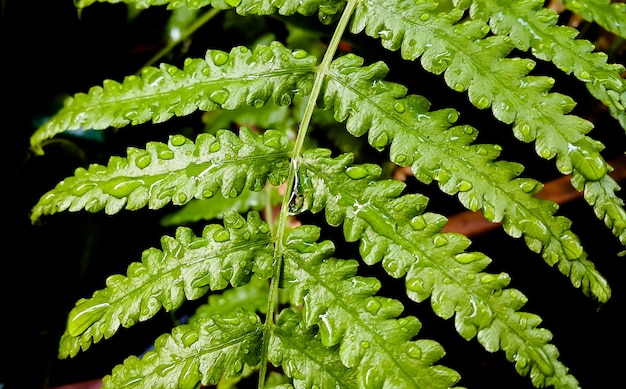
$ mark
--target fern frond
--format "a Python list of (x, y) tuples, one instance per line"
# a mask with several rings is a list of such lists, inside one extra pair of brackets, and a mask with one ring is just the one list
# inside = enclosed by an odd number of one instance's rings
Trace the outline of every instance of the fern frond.
[[(440, 233), (447, 220), (442, 216), (423, 212), (427, 202), (424, 197), (414, 194), (398, 197), (404, 188), (404, 184), (395, 180), (375, 181), (381, 170), (375, 165), (352, 165), (352, 156), (346, 155), (333, 159), (329, 158), (329, 152), (320, 149), (304, 153), (300, 168), (300, 191), (305, 209), (315, 213), (324, 209), (328, 224), (337, 225), (343, 222), (344, 235), (348, 241), (361, 241), (360, 249), (363, 260), (369, 265), (382, 261), (383, 268), (394, 278), (406, 276), (407, 296), (418, 303), (430, 297), (434, 312), (446, 320), (454, 316), (456, 329), (464, 339), (476, 338), (489, 351), (503, 350), (508, 360), (515, 363), (516, 370), (522, 375), (530, 374), (532, 382), (538, 387), (553, 385), (558, 388), (578, 388), (576, 379), (568, 374), (568, 369), (558, 360), (559, 352), (550, 342), (551, 332), (537, 327), (542, 320), (535, 315), (519, 311), (527, 299), (520, 291), (505, 288), (510, 281), (506, 273), (494, 274), (482, 272), (490, 261), (483, 253), (465, 251), (470, 244), (469, 240), (460, 234)], [(574, 262), (571, 273), (572, 278), (601, 298), (607, 297), (606, 285), (590, 264)]]
[[(443, 349), (437, 342), (423, 339), (411, 340), (420, 331), (421, 323), (413, 316), (398, 317), (403, 311), (403, 305), (397, 300), (373, 296), (380, 287), (380, 282), (374, 278), (355, 276), (358, 265), (356, 261), (330, 258), (334, 251), (334, 245), (328, 241), (316, 243), (319, 236), (319, 228), (312, 226), (302, 226), (292, 231), (287, 240), (287, 249), (284, 256), (284, 271), (283, 282), (289, 291), (292, 303), (302, 306), (302, 324), (306, 327), (319, 326), (319, 340), (325, 347), (335, 347), (344, 366), (355, 369), (358, 387), (448, 388), (460, 379), (457, 373), (445, 367), (431, 365), (445, 355)], [(313, 371), (318, 365), (313, 362), (307, 371)]]
[(247, 220), (233, 212), (224, 216), (224, 227), (217, 225), (207, 225), (200, 237), (196, 237), (189, 228), (178, 227), (175, 238), (166, 236), (161, 239), (162, 251), (154, 248), (143, 251), (141, 262), (135, 262), (128, 266), (127, 276), (113, 275), (106, 280), (106, 288), (96, 291), (91, 298), (79, 300), (69, 315), (67, 328), (60, 342), (60, 357), (74, 356), (80, 349), (86, 350), (92, 343), (113, 336), (120, 326), (129, 327), (153, 317), (162, 307), (168, 311), (178, 308), (184, 301), (197, 299), (208, 291), (224, 289), (229, 285), (238, 286), (248, 282), (253, 272), (263, 277), (270, 277), (273, 253), (269, 228), (256, 212), (249, 213)]
[(213, 385), (218, 383), (224, 374), (227, 378), (239, 377), (246, 366), (256, 366), (259, 362), (259, 352), (262, 340), (262, 323), (256, 315), (241, 308), (237, 308), (232, 311), (200, 319), (192, 325), (188, 324), (175, 327), (170, 334), (161, 335), (155, 342), (154, 350), (149, 351), (140, 359), (135, 356), (128, 357), (124, 363), (115, 367), (110, 375), (103, 377), (103, 389), (141, 388), (150, 389), (158, 388), (167, 389), (197, 389), (199, 382), (203, 385)]
[[(517, 49), (526, 51), (530, 48), (533, 55), (542, 60), (553, 62), (559, 69), (567, 74), (572, 74), (586, 85), (590, 93), (610, 109), (611, 115), (619, 121), (622, 127), (626, 129), (626, 80), (620, 75), (625, 69), (623, 65), (607, 63), (607, 55), (601, 52), (594, 52), (595, 46), (589, 41), (576, 38), (578, 31), (570, 27), (557, 24), (558, 14), (543, 6), (545, 2), (538, 0), (529, 1), (491, 0), (472, 0), (471, 17), (478, 20), (487, 21), (495, 34), (508, 36)], [(622, 29), (626, 28), (626, 12), (621, 14), (613, 15), (609, 12), (605, 14), (607, 23)], [(577, 4), (600, 4), (603, 0), (597, 1), (586, 0)], [(616, 11), (625, 6), (614, 5), (607, 8)]]
[(67, 99), (60, 110), (31, 136), (31, 145), (34, 150), (41, 152), (41, 142), (64, 131), (81, 128), (99, 130), (111, 127), (122, 127), (130, 124), (137, 125), (151, 120), (155, 123), (163, 122), (174, 116), (186, 116), (198, 110), (208, 111), (218, 107), (233, 109), (245, 105), (259, 107), (271, 99), (278, 105), (289, 105), (296, 93), (308, 95), (312, 84), (316, 58), (308, 55), (303, 51), (291, 51), (275, 41), (271, 46), (258, 46), (253, 50), (243, 47), (236, 47), (228, 53), (218, 50), (208, 50), (205, 59), (187, 59), (183, 69), (162, 63), (159, 68), (151, 67), (144, 68), (140, 76), (127, 76), (122, 83), (111, 80), (105, 80), (102, 87), (92, 87), (87, 94), (79, 93)]
[(452, 126), (459, 116), (454, 110), (428, 111), (429, 103), (418, 95), (405, 96), (407, 90), (400, 85), (382, 81), (388, 69), (381, 63), (362, 68), (362, 59), (355, 56), (347, 56), (337, 60), (327, 83), (324, 98), (324, 106), (334, 109), (337, 121), (346, 121), (347, 130), (356, 137), (368, 133), (368, 142), (378, 150), (390, 145), (390, 160), (401, 166), (411, 165), (415, 176), (421, 181), (429, 184), (434, 178), (445, 193), (456, 194), (463, 205), (471, 210), (481, 209), (485, 217), (492, 221), (503, 221), (503, 229), (513, 237), (523, 236), (530, 250), (541, 253), (545, 261), (551, 265), (557, 264), (562, 273), (570, 277), (574, 284), (601, 301), (606, 301), (610, 294), (607, 283), (588, 260), (578, 238), (570, 229), (571, 222), (563, 216), (553, 217), (558, 205), (532, 196), (542, 187), (536, 180), (517, 177), (523, 169), (521, 165), (504, 161), (495, 161), (501, 150), (495, 145), (471, 145), (478, 133), (470, 126)]
[(42, 216), (66, 210), (73, 211), (84, 209), (91, 212), (97, 212), (103, 209), (108, 214), (114, 214), (124, 208), (134, 210), (147, 206), (152, 209), (158, 209), (171, 202), (180, 206), (193, 199), (209, 198), (219, 191), (225, 197), (237, 197), (245, 188), (255, 191), (261, 191), (268, 181), (274, 185), (278, 185), (287, 178), (289, 161), (287, 136), (271, 129), (260, 136), (243, 127), (238, 136), (227, 130), (218, 131), (217, 136), (200, 133), (195, 143), (181, 135), (172, 135), (167, 145), (159, 142), (148, 143), (146, 149), (128, 148), (128, 158), (111, 157), (107, 166), (92, 164), (88, 169), (78, 168), (74, 176), (67, 178), (42, 197), (32, 210), (31, 219), (35, 221)]
[(239, 15), (270, 15), (278, 12), (282, 15), (291, 15), (298, 13), (307, 16), (313, 15), (318, 12), (320, 21), (327, 24), (332, 22), (334, 16), (342, 11), (345, 1), (329, 0), (291, 0), (283, 1), (261, 0), (75, 0), (75, 6), (80, 10), (88, 6), (98, 2), (117, 3), (125, 3), (139, 9), (143, 9), (153, 6), (159, 6), (166, 5), (168, 9), (183, 7), (190, 9), (196, 9), (209, 6), (218, 9), (229, 9), (234, 8)]
[(608, 0), (586, 0), (580, 1), (562, 0), (563, 5), (568, 9), (582, 16), (586, 21), (595, 22), (606, 30), (626, 39), (626, 3)]

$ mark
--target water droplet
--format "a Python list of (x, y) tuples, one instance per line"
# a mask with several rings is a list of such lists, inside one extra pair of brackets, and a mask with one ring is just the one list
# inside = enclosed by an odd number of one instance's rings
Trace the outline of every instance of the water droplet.
[(183, 344), (187, 347), (191, 346), (194, 343), (199, 339), (199, 337), (197, 333), (193, 331), (190, 331), (183, 335), (181, 341), (182, 339)]
[(537, 188), (538, 184), (538, 182), (533, 180), (523, 180), (519, 185), (520, 189), (524, 192), (527, 193), (531, 193)]
[(423, 216), (422, 215), (418, 215), (418, 216), (413, 217), (410, 222), (411, 226), (416, 230), (419, 231), (423, 230), (426, 226), (426, 222)]
[(77, 336), (81, 334), (94, 323), (98, 321), (103, 316), (110, 304), (96, 299), (88, 299), (90, 300), (85, 300), (77, 304), (75, 308), (73, 308), (69, 315), (67, 328), (68, 332), (71, 336)]
[(118, 198), (122, 198), (127, 197), (136, 189), (144, 184), (143, 180), (134, 179), (130, 179), (127, 177), (117, 177), (102, 184), (102, 188), (104, 192)]
[(367, 341), (363, 341), (360, 343), (361, 347), (365, 348), (369, 348), (370, 347), (370, 343)]
[(220, 144), (217, 142), (213, 142), (209, 147), (209, 151), (212, 152), (216, 152), (220, 150)]
[(370, 142), (373, 147), (380, 150), (387, 146), (389, 142), (389, 139), (386, 133), (382, 132), (378, 134), (377, 134), (371, 142)]
[(147, 167), (150, 163), (152, 158), (150, 154), (147, 152), (145, 152), (135, 158), (135, 163), (138, 168), (143, 169)]
[(233, 212), (229, 212), (224, 215), (224, 224), (229, 227), (236, 229), (242, 228), (245, 223), (245, 221), (242, 216), (237, 213)]
[(477, 252), (464, 252), (456, 255), (455, 255), (454, 259), (461, 264), (468, 264), (482, 259), (485, 258), (484, 254)]
[(454, 111), (452, 111), (447, 114), (447, 121), (452, 124), (453, 123), (455, 123), (458, 119), (459, 117), (458, 112)]
[(213, 235), (213, 239), (217, 242), (224, 242), (230, 239), (230, 234), (225, 230), (217, 230)]
[(466, 87), (466, 86), (461, 83), (456, 82), (452, 87), (452, 89), (458, 92), (462, 92), (465, 91)]
[(373, 298), (371, 298), (367, 303), (365, 307), (366, 311), (373, 315), (377, 314), (380, 309), (382, 305), (377, 299)]
[(396, 112), (401, 113), (403, 113), (405, 110), (406, 109), (404, 103), (400, 101), (396, 101), (393, 106)]
[(353, 179), (360, 179), (365, 177), (368, 175), (368, 171), (366, 167), (359, 165), (354, 165), (356, 166), (351, 166), (346, 169), (345, 171), (348, 176)]
[(438, 234), (433, 238), (433, 242), (435, 247), (441, 247), (447, 244), (448, 244), (448, 240), (444, 235)]
[(404, 164), (406, 162), (407, 158), (407, 156), (403, 154), (398, 154), (395, 159), (395, 162), (400, 165)]
[(269, 231), (269, 227), (265, 224), (263, 224), (259, 226), (258, 229), (261, 234), (267, 234)]
[(466, 192), (472, 189), (473, 188), (473, 184), (471, 182), (464, 180), (462, 180), (458, 182), (456, 186), (456, 189), (461, 192)]
[(219, 105), (223, 105), (227, 100), (229, 98), (230, 94), (227, 89), (218, 89), (210, 94), (209, 99), (210, 97), (210, 100)]
[(488, 108), (490, 104), (490, 99), (485, 96), (481, 96), (475, 103), (474, 105), (479, 109), (484, 109)]
[(177, 134), (170, 137), (170, 144), (174, 146), (181, 146), (186, 143), (186, 139), (183, 135)]
[(424, 283), (421, 279), (414, 279), (410, 281), (408, 281), (406, 286), (408, 290), (416, 293), (420, 295), (423, 295), (427, 293)]
[(88, 192), (88, 191), (97, 186), (95, 183), (88, 182), (86, 183), (82, 183), (72, 188), (71, 193), (76, 196), (81, 196)]
[(305, 50), (299, 49), (297, 50), (292, 51), (292, 56), (297, 59), (302, 59), (306, 57), (307, 57), (308, 53)]
[(421, 357), (422, 353), (422, 351), (420, 347), (416, 346), (410, 346), (408, 350), (408, 354), (411, 358), (418, 359)]
[(159, 144), (156, 148), (157, 148), (157, 156), (161, 159), (167, 160), (172, 159), (173, 159), (175, 155), (173, 151), (163, 144)]
[(487, 25), (483, 25), (480, 30), (482, 34), (486, 35), (487, 34), (490, 32), (490, 27)]
[(497, 280), (497, 276), (492, 274), (482, 274), (480, 277), (480, 282), (484, 284), (488, 284), (493, 282)]
[(210, 190), (206, 189), (202, 191), (202, 196), (205, 198), (209, 198), (213, 196), (214, 194), (215, 193)]
[(419, 19), (422, 21), (427, 21), (429, 19), (430, 15), (427, 13), (423, 13), (425, 14), (420, 15)]
[(443, 168), (441, 168), (437, 171), (436, 178), (440, 183), (445, 184), (451, 177), (451, 172)]
[(214, 64), (220, 66), (226, 64), (229, 58), (229, 55), (225, 52), (218, 50), (211, 50), (211, 56)]
[(604, 159), (597, 153), (592, 150), (587, 149), (576, 146), (570, 146), (570, 153), (574, 167), (588, 180), (592, 181), (596, 181), (604, 177), (608, 170), (608, 166)]
[(252, 101), (250, 105), (256, 108), (260, 108), (264, 106), (265, 102), (264, 100), (260, 99), (256, 99)]
[(184, 193), (180, 193), (177, 197), (178, 204), (183, 204), (187, 202), (188, 198), (186, 194)]

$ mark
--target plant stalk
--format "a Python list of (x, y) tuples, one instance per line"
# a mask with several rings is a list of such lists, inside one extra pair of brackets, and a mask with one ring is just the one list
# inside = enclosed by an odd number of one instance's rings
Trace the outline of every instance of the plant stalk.
[(274, 267), (274, 274), (271, 280), (270, 291), (268, 298), (268, 307), (264, 327), (262, 352), (261, 352), (258, 387), (264, 389), (267, 371), (267, 363), (268, 357), (269, 341), (274, 328), (274, 317), (278, 307), (280, 278), (285, 250), (285, 238), (291, 195), (296, 190), (295, 184), (298, 166), (297, 162), (302, 152), (313, 113), (325, 79), (329, 71), (333, 59), (356, 6), (357, 0), (348, 0), (344, 10), (326, 50), (323, 59), (316, 69), (316, 76), (299, 128), (292, 152), (292, 161), (288, 177), (286, 187), (276, 228)]

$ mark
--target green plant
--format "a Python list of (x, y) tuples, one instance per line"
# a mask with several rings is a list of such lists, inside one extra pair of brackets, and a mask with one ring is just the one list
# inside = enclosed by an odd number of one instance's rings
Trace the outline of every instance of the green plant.
[[(520, 143), (533, 143), (539, 157), (554, 161), (559, 172), (572, 175), (572, 183), (621, 243), (626, 244), (626, 215), (610, 168), (601, 153), (605, 145), (587, 135), (593, 128), (592, 122), (571, 114), (576, 102), (564, 94), (551, 92), (555, 78), (532, 74), (537, 58), (581, 81), (622, 127), (626, 127), (626, 84), (623, 65), (611, 64), (573, 29), (557, 23), (558, 14), (536, 1), (307, 1), (124, 1), (138, 8), (165, 5), (184, 20), (205, 22), (223, 9), (245, 16), (272, 15), (285, 26), (286, 37), (281, 44), (275, 35), (262, 44), (207, 51), (205, 58), (185, 59), (183, 66), (146, 67), (121, 83), (110, 81), (74, 96), (30, 138), (33, 150), (42, 153), (47, 140), (70, 130), (99, 130), (166, 121), (203, 111), (207, 126), (191, 137), (172, 132), (167, 143), (151, 142), (143, 148), (128, 147), (127, 157), (111, 157), (108, 164), (81, 168), (39, 199), (31, 215), (33, 221), (63, 211), (116, 212), (182, 206), (163, 222), (181, 224), (213, 219), (198, 235), (184, 225), (128, 266), (127, 274), (108, 277), (105, 288), (76, 303), (60, 343), (60, 357), (70, 357), (120, 330), (150, 319), (162, 309), (173, 312), (189, 301), (211, 294), (191, 318), (155, 340), (155, 348), (140, 359), (132, 355), (104, 379), (104, 387), (196, 387), (200, 384), (227, 386), (256, 373), (259, 387), (453, 387), (460, 379), (458, 372), (438, 364), (445, 352), (439, 342), (418, 337), (421, 325), (416, 317), (404, 314), (404, 304), (429, 302), (436, 315), (453, 321), (461, 338), (475, 339), (489, 352), (502, 351), (521, 376), (528, 376), (535, 387), (577, 388), (579, 383), (564, 364), (539, 316), (521, 310), (527, 298), (510, 285), (508, 274), (485, 272), (490, 260), (484, 253), (469, 250), (470, 240), (459, 234), (442, 232), (447, 218), (427, 210), (427, 198), (392, 175), (394, 166), (409, 167), (419, 183), (437, 182), (442, 193), (456, 196), (463, 206), (501, 224), (506, 233), (519, 239), (590, 297), (604, 303), (610, 298), (610, 287), (589, 259), (568, 218), (556, 216), (557, 204), (535, 197), (542, 185), (537, 179), (521, 177), (523, 165), (500, 159), (500, 146), (475, 142), (482, 127), (456, 124), (460, 114), (453, 107), (431, 110), (429, 101), (398, 83), (385, 80), (391, 67), (375, 58), (379, 52), (372, 47), (371, 64), (353, 53), (337, 54), (343, 39), (366, 53), (373, 42), (359, 35), (376, 38), (385, 49), (400, 53), (402, 64), (440, 76), (453, 91), (466, 92), (472, 105), (510, 126)], [(622, 38), (626, 37), (624, 3), (589, 1), (564, 4)], [(377, 295), (384, 279), (358, 273), (360, 262), (380, 268), (406, 286), (406, 301)], [(320, 238), (322, 231), (341, 226), (344, 236), (335, 243), (358, 242), (358, 261), (334, 258), (334, 244)], [(298, 226), (298, 222), (323, 212), (325, 223)], [(80, 9), (96, 1), (76, 1)], [(188, 12), (212, 6), (206, 14)]]

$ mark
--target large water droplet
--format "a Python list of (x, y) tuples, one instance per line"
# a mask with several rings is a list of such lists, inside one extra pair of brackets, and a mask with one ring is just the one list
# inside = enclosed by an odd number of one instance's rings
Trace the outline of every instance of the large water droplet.
[(461, 264), (468, 264), (482, 259), (485, 257), (484, 254), (477, 252), (464, 252), (456, 255), (455, 255), (454, 259)]
[(223, 105), (227, 100), (230, 94), (229, 94), (228, 90), (224, 89), (218, 89), (210, 94), (209, 99), (210, 97), (210, 100), (219, 105)]
[(355, 179), (360, 179), (365, 177), (368, 175), (368, 171), (366, 167), (359, 165), (354, 165), (356, 166), (351, 166), (347, 168), (345, 172), (350, 178)]
[(225, 230), (217, 230), (213, 235), (213, 239), (217, 242), (224, 242), (230, 239), (230, 234)]
[(226, 64), (229, 58), (229, 55), (225, 52), (218, 50), (211, 50), (211, 57), (212, 59), (214, 64), (220, 66)]

